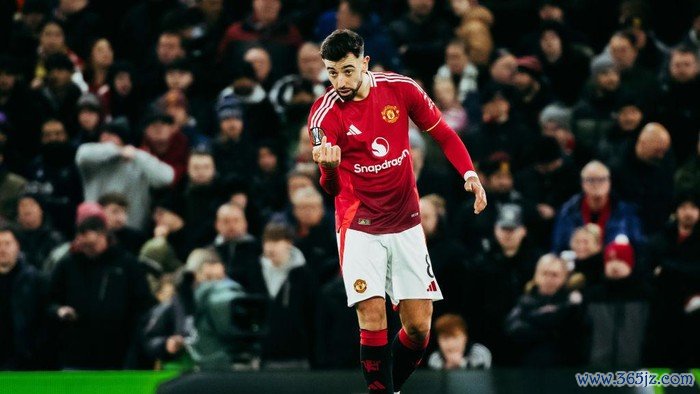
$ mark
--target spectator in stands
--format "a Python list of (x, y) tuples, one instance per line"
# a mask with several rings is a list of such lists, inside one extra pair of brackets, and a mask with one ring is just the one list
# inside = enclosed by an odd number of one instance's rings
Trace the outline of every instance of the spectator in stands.
[(108, 82), (110, 87), (109, 96), (109, 112), (113, 118), (124, 117), (128, 120), (129, 124), (134, 126), (138, 125), (142, 115), (142, 100), (137, 84), (137, 77), (134, 69), (131, 64), (121, 61), (116, 61), (109, 71)]
[(611, 59), (620, 73), (620, 84), (622, 88), (628, 91), (632, 94), (637, 95), (643, 98), (645, 104), (650, 105), (654, 105), (658, 89), (658, 84), (654, 73), (637, 62), (639, 51), (637, 39), (631, 32), (625, 31), (620, 31), (613, 34), (608, 45)]
[(226, 273), (228, 277), (236, 281), (248, 289), (251, 284), (246, 281), (250, 278), (246, 276), (251, 267), (255, 266), (262, 251), (261, 245), (257, 239), (248, 232), (248, 223), (243, 208), (235, 204), (227, 203), (219, 207), (216, 214), (215, 228), (217, 235), (211, 246), (218, 254), (225, 267)]
[(75, 161), (76, 150), (70, 142), (68, 134), (63, 124), (55, 119), (49, 119), (41, 127), (41, 146), (40, 153), (31, 163), (27, 171), (28, 180), (27, 191), (42, 197), (46, 212), (52, 219), (53, 225), (66, 236), (73, 236), (76, 208), (83, 198), (82, 182)]
[(0, 222), (5, 221), (10, 221), (15, 217), (16, 213), (17, 202), (19, 198), (24, 191), (27, 183), (25, 179), (18, 175), (9, 171), (5, 162), (6, 147), (4, 141), (0, 140)]
[(591, 82), (581, 94), (581, 98), (574, 108), (572, 116), (572, 130), (576, 138), (577, 144), (582, 146), (585, 150), (590, 152), (603, 137), (605, 133), (613, 124), (613, 116), (616, 104), (620, 98), (621, 93), (620, 84), (620, 74), (612, 60), (605, 56), (598, 56), (591, 61)]
[(335, 235), (335, 222), (333, 213), (324, 207), (322, 195), (312, 186), (305, 186), (294, 191), (291, 196), (292, 212), (292, 217), (288, 218), (288, 222), (295, 230), (294, 245), (303, 253), (308, 265), (316, 276), (318, 283), (324, 284), (338, 274), (338, 253)]
[(79, 223), (71, 252), (59, 262), (51, 277), (51, 314), (62, 322), (59, 335), (60, 341), (60, 366), (65, 369), (121, 369), (125, 367), (129, 350), (136, 335), (139, 319), (155, 302), (138, 262), (126, 252), (112, 245), (103, 216), (88, 216)]
[(101, 22), (98, 15), (88, 8), (89, 4), (89, 0), (60, 0), (54, 12), (54, 16), (65, 26), (66, 44), (76, 52), (81, 58), (86, 59), (90, 56), (90, 49), (89, 45), (98, 35), (101, 28)]
[[(155, 104), (155, 110), (163, 113), (172, 118), (175, 131), (175, 136), (180, 133), (185, 136), (189, 147), (193, 149), (204, 150), (208, 149), (210, 143), (209, 138), (200, 132), (200, 128), (195, 118), (191, 114), (188, 99), (182, 91), (176, 89), (170, 90), (157, 100)], [(146, 135), (153, 143), (155, 134), (149, 136), (147, 130)]]
[(100, 127), (103, 119), (102, 112), (102, 108), (98, 97), (91, 93), (83, 93), (76, 103), (77, 113), (77, 129), (73, 131), (73, 137), (74, 145), (77, 146), (87, 142), (98, 142)]
[(0, 370), (29, 370), (46, 367), (41, 359), (43, 341), (46, 337), (44, 312), (46, 307), (46, 281), (35, 268), (24, 261), (21, 255), (20, 245), (13, 229), (5, 226), (0, 226), (0, 335), (3, 339), (0, 345)]
[(81, 145), (76, 154), (76, 163), (81, 174), (85, 191), (85, 201), (96, 201), (104, 194), (110, 192), (119, 192), (128, 197), (130, 209), (128, 224), (137, 229), (144, 229), (146, 224), (148, 207), (150, 206), (150, 188), (158, 188), (170, 185), (174, 179), (174, 172), (171, 166), (150, 154), (125, 143), (129, 138), (128, 131), (118, 125), (111, 125), (100, 134), (100, 143), (89, 143)]
[(542, 63), (543, 73), (550, 81), (554, 97), (568, 106), (572, 106), (579, 98), (589, 74), (589, 61), (586, 55), (574, 46), (564, 26), (557, 22), (543, 22), (540, 28), (537, 56)]
[[(478, 92), (477, 80), (478, 74), (478, 69), (471, 62), (469, 58), (468, 49), (462, 40), (452, 40), (446, 45), (444, 58), (445, 62), (437, 71), (435, 77), (446, 78), (450, 78), (456, 88), (457, 98), (459, 102), (469, 109), (470, 97)], [(468, 113), (473, 116), (472, 110)]]
[(581, 307), (582, 297), (578, 291), (569, 292), (565, 285), (569, 275), (566, 264), (563, 260), (552, 254), (546, 254), (539, 259), (531, 285), (520, 298), (517, 304), (510, 313), (506, 321), (506, 332), (516, 344), (521, 354), (520, 364), (529, 367), (539, 367), (571, 365), (581, 361), (581, 338), (584, 325), (583, 312)]
[(80, 71), (83, 65), (82, 59), (71, 50), (67, 45), (65, 39), (65, 31), (63, 26), (58, 20), (48, 20), (41, 29), (39, 37), (39, 44), (36, 53), (31, 55), (35, 57), (31, 85), (32, 89), (37, 89), (45, 85), (49, 71), (47, 65), (48, 58), (54, 55), (64, 55), (68, 57), (70, 65), (65, 65), (69, 75), (69, 80), (72, 78), (75, 82), (83, 80)]
[(678, 170), (675, 175), (675, 188), (677, 192), (700, 192), (700, 139), (697, 145), (697, 152), (695, 156), (689, 158)]
[(425, 235), (432, 272), (440, 286), (446, 301), (435, 305), (435, 314), (439, 315), (446, 312), (453, 313), (461, 312), (461, 302), (465, 300), (466, 295), (464, 291), (463, 284), (467, 275), (466, 250), (452, 235), (447, 226), (447, 216), (445, 200), (440, 196), (432, 194), (422, 197), (419, 202), (420, 206), (421, 222)]
[(100, 100), (100, 104), (101, 112), (105, 112), (109, 107), (109, 91), (110, 91), (108, 78), (110, 68), (114, 62), (114, 51), (109, 40), (105, 38), (101, 38), (94, 41), (91, 45), (88, 61), (83, 70), (83, 76), (88, 88), (89, 92), (97, 96)]
[(174, 170), (174, 175), (173, 184), (178, 185), (186, 173), (187, 161), (189, 154), (188, 138), (176, 126), (174, 118), (170, 115), (156, 109), (146, 116), (145, 123), (143, 143), (141, 149), (167, 164)]
[(634, 247), (640, 247), (645, 243), (645, 238), (642, 232), (640, 220), (633, 206), (611, 194), (611, 188), (610, 171), (605, 165), (597, 161), (592, 161), (581, 170), (581, 185), (583, 192), (574, 196), (563, 205), (557, 215), (553, 231), (552, 251), (559, 252), (567, 248), (570, 239), (575, 229), (589, 223), (595, 223), (601, 228), (603, 241), (609, 243), (621, 234), (627, 236)]
[(569, 198), (578, 192), (580, 186), (576, 181), (576, 171), (574, 163), (562, 154), (561, 147), (555, 138), (542, 136), (538, 139), (534, 147), (534, 163), (528, 166), (516, 174), (515, 181), (516, 188), (521, 192), (524, 198), (536, 205), (537, 217), (531, 229), (535, 234), (536, 240), (540, 245), (545, 246), (550, 242), (552, 229), (557, 211)]
[(146, 241), (145, 234), (141, 231), (128, 225), (129, 200), (123, 193), (108, 193), (101, 196), (98, 200), (99, 205), (103, 208), (106, 219), (106, 225), (108, 230), (116, 239), (118, 245), (130, 253), (134, 256), (138, 256), (139, 252)]
[(250, 271), (248, 279), (250, 293), (269, 296), (268, 319), (269, 331), (263, 341), (262, 359), (264, 368), (271, 369), (308, 368), (313, 348), (316, 285), (314, 275), (300, 250), (293, 246), (293, 230), (285, 224), (272, 222), (266, 226), (263, 235), (263, 253), (257, 265)]
[(615, 189), (622, 199), (636, 204), (645, 234), (651, 234), (663, 226), (667, 222), (671, 209), (673, 194), (673, 176), (675, 169), (675, 160), (670, 152), (671, 140), (668, 132), (660, 123), (649, 123), (644, 127), (635, 144), (627, 147), (623, 157), (617, 159), (611, 167)]
[(189, 254), (197, 245), (199, 240), (190, 235), (192, 224), (184, 221), (184, 212), (185, 208), (183, 199), (175, 193), (166, 193), (154, 203), (153, 216), (154, 227), (153, 236), (144, 246), (141, 251), (141, 256), (146, 256), (157, 262), (165, 273), (175, 272), (186, 260)]
[(51, 223), (50, 219), (42, 206), (43, 202), (39, 196), (28, 194), (24, 194), (18, 201), (16, 222), (19, 224), (19, 230), (17, 234), (24, 256), (24, 261), (28, 264), (33, 266), (39, 271), (43, 270), (45, 260), (49, 255), (53, 249), (63, 243), (63, 238), (61, 234), (55, 230)]
[(140, 67), (152, 60), (151, 55), (153, 49), (159, 42), (160, 34), (163, 30), (164, 25), (169, 27), (168, 21), (174, 14), (175, 10), (180, 10), (186, 7), (176, 0), (166, 0), (164, 1), (148, 1), (136, 3), (127, 11), (123, 18), (118, 37), (120, 45), (118, 47), (128, 61), (137, 66)]
[(473, 202), (466, 201), (461, 204), (456, 211), (456, 217), (454, 221), (458, 239), (468, 248), (480, 248), (484, 240), (492, 237), (493, 229), (498, 217), (500, 207), (506, 204), (516, 204), (524, 211), (524, 220), (529, 223), (534, 218), (535, 208), (530, 201), (526, 200), (520, 192), (514, 188), (513, 176), (510, 159), (507, 154), (497, 152), (479, 165), (480, 177), (488, 194), (490, 203), (497, 209), (486, 211), (479, 215), (472, 215), (473, 209), (468, 209), (468, 204)]
[(605, 276), (603, 282), (587, 289), (584, 295), (586, 303), (586, 316), (591, 324), (591, 336), (589, 362), (590, 366), (603, 367), (638, 366), (641, 362), (643, 346), (648, 322), (650, 289), (638, 276), (632, 274), (635, 264), (634, 250), (625, 237), (621, 236), (605, 247)]
[(700, 260), (700, 200), (696, 194), (681, 194), (676, 199), (675, 220), (667, 224), (663, 230), (651, 240), (648, 256), (649, 261), (648, 265), (655, 273), (654, 284), (657, 290), (651, 320), (650, 337), (649, 361), (656, 365), (663, 365), (683, 367), (697, 364), (700, 344), (693, 333), (700, 329)]
[(637, 97), (630, 96), (620, 98), (615, 106), (615, 124), (604, 134), (601, 137), (594, 152), (594, 156), (605, 163), (611, 163), (623, 157), (630, 145), (634, 145), (642, 128), (646, 124), (645, 119), (645, 110)]
[(536, 263), (541, 253), (526, 240), (527, 230), (523, 222), (521, 208), (513, 204), (503, 204), (500, 209), (494, 229), (494, 238), (484, 243), (483, 251), (473, 260), (465, 287), (469, 295), (464, 306), (466, 310), (464, 315), (473, 321), (467, 321), (474, 340), (481, 342), (493, 352), (494, 362), (498, 365), (512, 365), (517, 360), (513, 345), (507, 338), (503, 329), (505, 319), (523, 291), (525, 285), (533, 276)]
[(164, 31), (159, 36), (155, 50), (155, 56), (143, 70), (143, 79), (142, 92), (147, 101), (164, 94), (166, 89), (165, 78), (165, 70), (167, 66), (177, 61), (186, 57), (186, 53), (183, 42), (183, 38), (177, 32), (171, 31)]
[(571, 130), (571, 110), (556, 103), (549, 105), (542, 109), (539, 116), (539, 125), (542, 135), (555, 138), (559, 144), (562, 152), (565, 157), (570, 157), (575, 163), (578, 158), (576, 150), (575, 138)]
[(290, 71), (290, 67), (293, 63), (294, 54), (303, 41), (302, 37), (296, 26), (286, 21), (280, 14), (282, 6), (281, 0), (252, 0), (252, 14), (242, 21), (236, 22), (229, 26), (219, 44), (218, 51), (219, 57), (226, 65), (235, 67), (242, 57), (242, 53), (247, 49), (246, 44), (257, 42), (265, 46), (272, 54), (271, 58), (274, 64), (284, 68), (285, 74)]
[(603, 251), (601, 243), (601, 231), (599, 226), (593, 223), (590, 223), (578, 228), (572, 235), (569, 247), (575, 253), (574, 266), (573, 272), (582, 274), (585, 281), (583, 285), (587, 287), (595, 286), (602, 281), (604, 273)]
[(536, 129), (538, 125), (538, 118), (539, 114), (546, 105), (550, 104), (553, 100), (548, 83), (542, 77), (542, 65), (538, 58), (534, 56), (525, 56), (516, 59), (517, 65), (517, 70), (513, 77), (513, 84), (519, 93), (518, 98), (514, 103), (525, 116), (531, 129)]
[(41, 103), (43, 110), (51, 116), (58, 118), (70, 130), (76, 130), (77, 126), (77, 102), (82, 93), (80, 88), (71, 80), (71, 75), (73, 71), (74, 65), (66, 55), (60, 54), (55, 54), (48, 57), (45, 63), (46, 73), (45, 84), (38, 91), (41, 97)]
[(165, 368), (172, 369), (173, 364), (180, 364), (181, 369), (188, 367), (191, 362), (184, 349), (185, 338), (194, 335), (193, 328), (193, 322), (196, 311), (194, 296), (194, 289), (202, 283), (220, 280), (226, 278), (224, 266), (216, 253), (203, 249), (195, 249), (188, 258), (186, 266), (180, 282), (177, 287), (177, 293), (171, 300), (160, 304), (151, 311), (148, 322), (144, 330), (143, 345), (146, 355), (153, 359), (157, 359), (166, 365), (160, 364)]
[(315, 41), (320, 42), (336, 29), (349, 29), (361, 35), (365, 42), (365, 54), (371, 57), (374, 64), (381, 64), (387, 70), (398, 72), (402, 71), (402, 63), (397, 50), (379, 16), (373, 12), (373, 4), (368, 0), (341, 0), (338, 5), (337, 11), (327, 11), (319, 17), (315, 30)]
[(185, 207), (184, 216), (185, 222), (191, 223), (190, 236), (197, 239), (207, 242), (215, 236), (213, 228), (215, 214), (224, 199), (219, 181), (216, 176), (217, 169), (212, 154), (206, 150), (194, 150), (190, 155), (188, 162), (187, 177), (182, 190)]
[(692, 156), (693, 148), (698, 141), (698, 131), (700, 127), (700, 51), (696, 48), (680, 46), (672, 50), (668, 67), (668, 80), (661, 85), (661, 93), (658, 110), (660, 123), (667, 127), (672, 136), (673, 149), (679, 161), (683, 162)]
[(471, 342), (465, 321), (459, 315), (451, 314), (445, 314), (436, 319), (433, 329), (436, 335), (439, 349), (431, 354), (427, 360), (427, 364), (430, 369), (439, 370), (480, 369), (491, 369), (492, 353), (482, 344)]
[[(200, 72), (196, 72), (195, 64), (191, 61), (187, 59), (179, 59), (165, 67), (165, 81), (168, 92), (175, 90), (182, 92), (184, 94), (187, 104), (188, 112), (196, 123), (196, 128), (204, 134), (208, 135), (212, 132), (211, 128), (212, 108), (210, 100), (206, 96), (203, 86), (200, 80), (202, 76)], [(188, 119), (191, 123), (193, 119)]]
[(536, 135), (527, 125), (519, 119), (515, 107), (515, 93), (512, 86), (497, 84), (490, 84), (480, 91), (480, 97), (482, 101), (482, 124), (479, 132), (466, 137), (466, 143), (469, 147), (472, 157), (477, 160), (482, 160), (499, 151), (505, 152), (510, 156), (513, 168), (519, 168), (525, 164), (524, 149), (526, 142)]
[(285, 171), (275, 144), (269, 141), (263, 143), (258, 147), (257, 154), (257, 168), (252, 180), (251, 189), (251, 199), (256, 202), (261, 211), (262, 216), (268, 216), (274, 212), (280, 211), (284, 209), (288, 201), (288, 191), (286, 179), (284, 179)]
[(464, 134), (468, 129), (468, 118), (466, 110), (460, 103), (457, 98), (455, 85), (450, 78), (436, 78), (433, 82), (433, 93), (435, 97), (435, 104), (441, 111), (445, 120), (449, 126), (459, 134)]
[(245, 180), (250, 179), (254, 160), (255, 152), (249, 141), (250, 137), (250, 133), (245, 130), (245, 124), (243, 120), (243, 111), (240, 102), (233, 97), (227, 97), (217, 106), (217, 114), (219, 122), (219, 131), (218, 136), (214, 141), (212, 145), (212, 152), (219, 175), (224, 182), (236, 180)]
[(305, 123), (314, 100), (324, 94), (326, 90), (327, 76), (320, 54), (319, 46), (315, 43), (307, 42), (302, 45), (297, 53), (297, 67), (300, 72), (287, 75), (276, 81), (270, 90), (269, 97), (281, 119), (288, 125), (288, 135), (297, 130), (300, 125)]
[(435, 0), (409, 0), (408, 5), (409, 9), (404, 15), (390, 24), (389, 29), (393, 42), (397, 45), (405, 67), (414, 71), (419, 79), (426, 81), (430, 80), (441, 64), (445, 47), (451, 36), (450, 28), (435, 9)]
[(4, 160), (16, 169), (22, 169), (38, 151), (39, 132), (44, 115), (38, 102), (36, 91), (29, 90), (21, 78), (21, 60), (12, 57), (0, 55), (0, 111), (4, 116), (4, 120), (0, 122), (3, 132), (7, 138), (6, 144), (12, 149), (8, 152), (12, 154)]

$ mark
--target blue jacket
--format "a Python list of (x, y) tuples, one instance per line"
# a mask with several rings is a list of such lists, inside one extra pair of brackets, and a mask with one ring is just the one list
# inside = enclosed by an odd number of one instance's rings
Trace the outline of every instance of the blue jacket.
[[(611, 215), (606, 225), (604, 244), (607, 244), (615, 239), (616, 235), (625, 234), (628, 238), (637, 251), (643, 245), (645, 241), (640, 220), (633, 206), (625, 202), (611, 198), (611, 205), (612, 203)], [(562, 207), (557, 216), (553, 231), (552, 244), (552, 250), (556, 253), (569, 249), (569, 245), (571, 236), (576, 229), (584, 224), (581, 210), (582, 194), (579, 193), (567, 201)]]

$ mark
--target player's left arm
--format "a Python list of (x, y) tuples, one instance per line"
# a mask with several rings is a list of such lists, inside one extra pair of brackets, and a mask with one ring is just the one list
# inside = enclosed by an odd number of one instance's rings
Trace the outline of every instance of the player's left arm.
[(445, 155), (453, 166), (462, 176), (465, 181), (464, 187), (467, 191), (475, 194), (474, 212), (478, 214), (485, 209), (487, 202), (485, 190), (481, 184), (468, 151), (466, 147), (455, 131), (445, 122), (440, 111), (429, 97), (419, 86), (410, 83), (405, 86), (407, 91), (405, 96), (408, 100), (409, 115), (419, 128), (428, 132), (431, 136), (440, 146)]

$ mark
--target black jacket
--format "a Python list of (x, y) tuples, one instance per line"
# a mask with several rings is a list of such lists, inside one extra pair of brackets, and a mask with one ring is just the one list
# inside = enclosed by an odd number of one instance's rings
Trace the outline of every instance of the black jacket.
[(269, 299), (268, 310), (268, 324), (269, 330), (263, 342), (262, 353), (263, 362), (311, 360), (313, 352), (315, 306), (317, 290), (314, 276), (309, 267), (305, 265), (294, 268), (290, 271), (287, 279), (282, 286), (275, 298), (270, 297), (260, 263), (249, 274), (249, 294), (265, 295)]
[(262, 253), (262, 248), (259, 241), (251, 235), (247, 235), (237, 240), (231, 241), (216, 241), (210, 246), (215, 249), (225, 266), (227, 277), (239, 283), (249, 292), (251, 283), (249, 274), (251, 270), (256, 271), (259, 258)]
[[(9, 312), (9, 316), (0, 316), (2, 326), (9, 323), (6, 327), (10, 330), (11, 338), (4, 338), (0, 344), (2, 348), (0, 360), (0, 369), (6, 370), (33, 369), (38, 369), (45, 366), (45, 360), (41, 358), (43, 354), (42, 347), (45, 343), (46, 337), (46, 327), (45, 310), (47, 299), (47, 286), (46, 279), (32, 266), (20, 260), (10, 273), (0, 276), (0, 291), (3, 298), (0, 302), (3, 306), (2, 310)], [(7, 299), (5, 292), (10, 293)]]
[(583, 314), (581, 305), (569, 302), (569, 292), (563, 289), (552, 296), (540, 295), (535, 287), (531, 292), (520, 297), (519, 301), (506, 320), (506, 333), (516, 344), (519, 351), (521, 365), (533, 367), (548, 367), (570, 365), (582, 361), (580, 343), (580, 335), (583, 331), (584, 325)]
[(700, 226), (696, 226), (691, 236), (678, 243), (677, 223), (670, 224), (650, 242), (648, 255), (650, 268), (658, 267), (660, 271), (653, 279), (654, 291), (650, 322), (650, 335), (654, 340), (650, 341), (647, 350), (647, 361), (652, 365), (686, 367), (700, 365), (700, 341), (697, 334), (700, 330), (700, 312), (687, 313), (684, 309), (686, 304), (692, 296), (700, 294)]
[(60, 335), (60, 355), (62, 366), (66, 368), (95, 369), (120, 369), (124, 367), (127, 355), (140, 318), (155, 303), (144, 274), (134, 257), (119, 248), (111, 247), (95, 260), (88, 259), (85, 255), (72, 252), (59, 262), (54, 271), (51, 280), (51, 302), (50, 311), (55, 317), (59, 306), (72, 306), (77, 314), (77, 321), (64, 323)]
[(44, 261), (50, 254), (52, 250), (63, 243), (63, 236), (45, 224), (39, 228), (35, 230), (24, 230), (18, 233), (19, 240), (26, 262), (39, 270), (43, 270)]

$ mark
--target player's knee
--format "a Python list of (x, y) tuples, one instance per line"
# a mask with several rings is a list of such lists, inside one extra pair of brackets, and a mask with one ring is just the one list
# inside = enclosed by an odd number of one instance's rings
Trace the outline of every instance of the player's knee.
[(371, 299), (358, 303), (357, 307), (357, 311), (361, 325), (375, 327), (385, 324), (386, 318), (386, 313), (385, 304), (383, 299)]
[(421, 342), (425, 340), (429, 334), (431, 326), (430, 319), (425, 320), (412, 322), (406, 322), (403, 327), (403, 328), (407, 335), (414, 341)]

